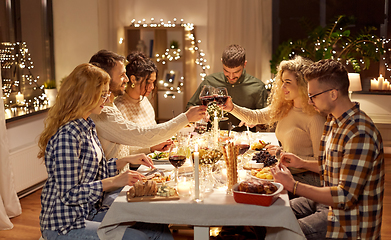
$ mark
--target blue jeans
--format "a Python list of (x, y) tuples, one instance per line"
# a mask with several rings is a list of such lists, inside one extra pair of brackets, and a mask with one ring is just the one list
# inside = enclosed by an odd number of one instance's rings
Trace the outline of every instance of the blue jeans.
[[(170, 230), (166, 224), (154, 224), (148, 223), (138, 222), (131, 227), (127, 228), (124, 235), (122, 239), (125, 240), (147, 240), (151, 239), (160, 240), (173, 240)], [(45, 240), (75, 240), (79, 239), (88, 240), (99, 240), (97, 233), (98, 228), (100, 224), (106, 213), (107, 212), (101, 212), (94, 216), (93, 221), (85, 220), (86, 224), (85, 228), (78, 229), (74, 229), (70, 231), (64, 235), (59, 235), (57, 231), (45, 230), (43, 231), (42, 235)]]
[(290, 200), (291, 207), (294, 213), (303, 232), (308, 240), (317, 240), (326, 239), (327, 227), (327, 218), (329, 207), (325, 205), (317, 203), (313, 201), (303, 197), (298, 197)]

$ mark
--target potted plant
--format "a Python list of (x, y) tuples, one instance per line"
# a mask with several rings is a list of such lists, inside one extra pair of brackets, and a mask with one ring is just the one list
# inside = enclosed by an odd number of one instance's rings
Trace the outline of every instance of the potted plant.
[(374, 27), (366, 27), (356, 34), (352, 34), (348, 28), (354, 23), (354, 17), (348, 17), (341, 15), (325, 27), (319, 26), (308, 32), (308, 37), (294, 41), (289, 40), (279, 45), (278, 49), (273, 55), (270, 64), (272, 73), (277, 74), (276, 69), (279, 63), (283, 60), (287, 60), (297, 54), (315, 61), (332, 58), (342, 62), (355, 72), (359, 72), (369, 68), (371, 61), (379, 61), (381, 56), (384, 52), (381, 39), (372, 33), (377, 29)]
[(49, 80), (44, 83), (44, 87), (45, 93), (49, 101), (49, 106), (51, 106), (55, 103), (56, 95), (57, 95), (56, 82), (55, 80)]

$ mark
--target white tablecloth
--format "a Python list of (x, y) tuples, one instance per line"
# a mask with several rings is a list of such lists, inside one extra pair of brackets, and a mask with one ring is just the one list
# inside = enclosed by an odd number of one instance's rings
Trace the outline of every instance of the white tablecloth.
[(222, 226), (226, 225), (235, 226), (263, 226), (267, 227), (267, 239), (305, 239), (296, 219), (289, 205), (288, 197), (286, 193), (280, 195), (280, 198), (272, 205), (268, 207), (236, 203), (233, 198), (221, 190), (216, 190), (205, 197), (202, 203), (195, 203), (189, 198), (172, 201), (140, 202), (135, 202), (129, 203), (126, 199), (126, 192), (130, 187), (125, 187), (108, 211), (98, 230), (99, 237), (103, 240), (108, 239), (112, 240), (121, 239), (128, 225), (124, 224), (133, 221), (147, 222), (151, 223), (184, 224), (198, 226)]
[[(267, 234), (266, 239), (288, 239), (292, 240), (305, 238), (291, 209), (289, 203), (288, 195), (284, 191), (273, 205), (266, 207), (244, 204), (239, 204), (235, 202), (233, 197), (226, 194), (225, 190), (215, 190), (204, 197), (204, 202), (196, 204), (189, 198), (183, 198), (179, 200), (171, 201), (143, 202), (135, 202), (129, 203), (126, 199), (126, 192), (130, 187), (125, 187), (109, 209), (98, 230), (99, 237), (103, 240), (112, 240), (121, 239), (126, 229), (131, 221), (135, 221), (155, 223), (195, 225), (195, 239), (201, 239), (196, 235), (201, 232), (201, 236), (209, 240), (209, 231), (207, 230), (209, 226), (263, 226), (267, 227)], [(275, 145), (279, 145), (274, 133), (261, 133), (261, 139)], [(162, 170), (168, 171), (173, 169), (173, 165), (157, 165), (156, 167)], [(149, 170), (142, 165), (139, 170), (141, 172)]]

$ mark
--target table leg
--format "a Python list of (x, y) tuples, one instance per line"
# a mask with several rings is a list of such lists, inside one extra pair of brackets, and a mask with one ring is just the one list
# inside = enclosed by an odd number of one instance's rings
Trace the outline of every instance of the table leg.
[(194, 240), (209, 240), (210, 232), (209, 227), (207, 226), (194, 226)]

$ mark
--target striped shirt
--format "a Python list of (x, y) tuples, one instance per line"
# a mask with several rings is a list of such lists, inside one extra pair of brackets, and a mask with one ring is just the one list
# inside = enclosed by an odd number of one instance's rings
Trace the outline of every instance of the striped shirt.
[(378, 130), (370, 118), (359, 108), (359, 104), (355, 103), (353, 107), (344, 113), (337, 119), (330, 114), (326, 122), (323, 135), (321, 141), (319, 162), (321, 171), (321, 179), (325, 187), (331, 187), (331, 193), (334, 204), (330, 208), (328, 216), (328, 225), (326, 237), (331, 238), (366, 239), (380, 239), (380, 231), (382, 220), (382, 215), (384, 188), (384, 157), (382, 139)]
[(94, 122), (89, 118), (86, 120), (82, 118), (71, 121), (60, 127), (56, 133), (52, 136), (47, 145), (44, 159), (48, 174), (48, 178), (43, 188), (41, 196), (41, 204), (40, 223), (41, 231), (48, 229), (49, 230), (57, 231), (61, 234), (65, 234), (74, 229), (85, 228), (85, 220), (90, 214), (99, 210), (101, 205), (103, 194), (102, 182), (100, 180), (108, 177), (115, 176), (117, 171), (116, 162), (116, 158), (106, 162), (105, 156), (99, 161), (98, 156), (95, 150), (92, 138), (94, 139), (102, 152), (103, 151), (96, 132)]

